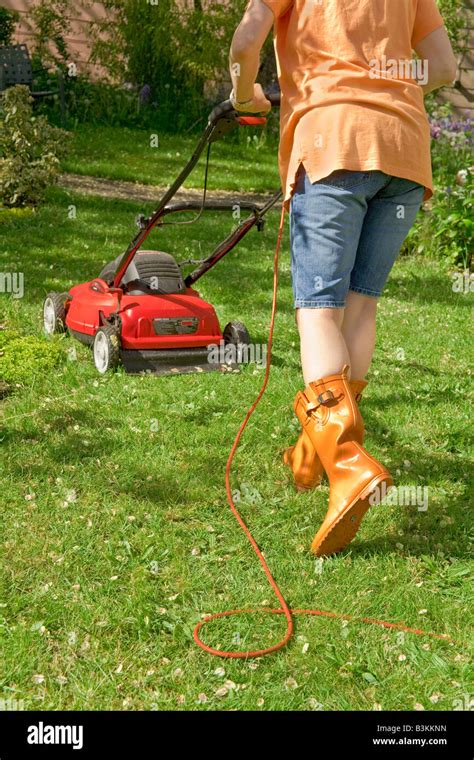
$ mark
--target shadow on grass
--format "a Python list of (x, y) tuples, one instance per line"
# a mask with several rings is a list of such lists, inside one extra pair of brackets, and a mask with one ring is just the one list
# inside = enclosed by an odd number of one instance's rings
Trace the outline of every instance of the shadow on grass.
[[(472, 308), (472, 300), (462, 294), (456, 293), (452, 290), (452, 281), (447, 274), (440, 271), (438, 275), (433, 275), (425, 272), (419, 275), (413, 272), (407, 277), (400, 277), (394, 270), (388, 281), (386, 292), (391, 298), (401, 302), (424, 304), (436, 303), (446, 305), (453, 305)], [(420, 270), (423, 271), (423, 260), (420, 258)]]
[[(180, 484), (178, 474), (168, 456), (163, 462), (158, 445), (152, 473), (149, 466), (133, 464), (133, 477), (127, 481), (130, 472), (122, 463), (117, 471), (108, 464), (117, 454), (121, 460), (124, 455), (123, 448), (114, 449), (114, 440), (121, 443), (120, 422), (113, 433), (104, 429), (104, 435), (94, 438), (92, 434), (99, 424), (108, 424), (87, 408), (87, 399), (84, 399), (82, 408), (57, 412), (55, 417), (50, 410), (40, 425), (28, 430), (0, 427), (0, 441), (12, 450), (27, 446), (30, 453), (41, 444), (45, 434), (41, 428), (47, 423), (48, 429), (48, 448), (41, 451), (42, 457), (25, 462), (25, 458), (19, 457), (9, 462), (9, 471), (15, 482), (22, 482), (28, 470), (28, 480), (42, 482), (46, 473), (73, 467), (80, 470), (94, 464), (97, 468), (97, 460), (104, 462), (96, 476), (99, 489), (112, 500), (122, 495), (131, 496), (138, 502), (143, 501), (155, 502), (160, 507), (174, 507), (187, 508), (189, 500), (189, 489), (186, 483)], [(70, 428), (77, 423), (83, 429), (76, 432)], [(146, 480), (150, 474), (154, 475), (152, 481)], [(85, 447), (84, 440), (89, 443)]]

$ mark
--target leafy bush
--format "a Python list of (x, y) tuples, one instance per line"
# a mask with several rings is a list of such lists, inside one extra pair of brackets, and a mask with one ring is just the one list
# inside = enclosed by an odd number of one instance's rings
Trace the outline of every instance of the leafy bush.
[(232, 34), (245, 7), (245, 0), (230, 4), (212, 3), (203, 3), (199, 0), (185, 4), (176, 0), (161, 0), (156, 4), (146, 4), (139, 0), (103, 0), (109, 16), (96, 29), (93, 59), (103, 65), (114, 80), (129, 83), (134, 89), (141, 116), (146, 116), (151, 109), (156, 127), (173, 130), (188, 128), (203, 116), (208, 107), (206, 85), (212, 83), (211, 100), (220, 98), (219, 85), (224, 77), (227, 81), (228, 51)]
[(432, 157), (433, 171), (437, 184), (442, 183), (452, 184), (457, 173), (461, 169), (468, 168), (473, 161), (474, 121), (470, 116), (459, 117), (452, 114), (452, 108), (449, 103), (436, 109), (430, 117), (430, 125), (432, 141)]
[(34, 25), (34, 43), (33, 47), (35, 58), (45, 64), (60, 63), (66, 64), (69, 55), (66, 38), (70, 30), (70, 22), (69, 17), (71, 9), (70, 0), (40, 0), (29, 10), (29, 17)]
[(433, 236), (432, 250), (433, 254), (444, 259), (447, 265), (460, 266), (464, 268), (469, 268), (474, 251), (474, 204), (473, 200), (474, 182), (474, 172), (468, 169), (463, 171), (462, 183), (436, 192), (432, 210), (432, 217), (431, 224)]
[(450, 104), (437, 109), (430, 118), (430, 124), (432, 140), (432, 157), (435, 188), (429, 227), (432, 253), (445, 261), (446, 265), (456, 265), (469, 266), (471, 257), (474, 250), (473, 193), (474, 186), (471, 168), (473, 160), (474, 121), (469, 116), (459, 117), (452, 114)]
[(463, 117), (453, 116), (451, 105), (438, 106), (430, 119), (432, 142), (432, 158), (434, 181), (434, 196), (423, 212), (410, 232), (404, 246), (404, 253), (428, 254), (437, 257), (446, 268), (459, 267), (469, 268), (474, 250), (474, 209), (473, 194), (474, 186), (472, 165), (473, 155), (474, 121), (468, 116)]
[(30, 336), (22, 336), (12, 330), (0, 330), (0, 380), (12, 385), (30, 385), (36, 379), (60, 364), (64, 354), (58, 342), (48, 340), (44, 337)]
[(2, 98), (0, 117), (0, 201), (5, 206), (22, 206), (39, 203), (44, 197), (46, 188), (55, 181), (59, 168), (59, 159), (65, 155), (68, 133), (50, 125), (45, 116), (34, 117), (32, 110), (32, 99), (26, 86), (18, 85), (7, 90)]
[(144, 128), (158, 128), (163, 115), (158, 115), (157, 103), (142, 98), (138, 88), (129, 86), (118, 86), (102, 81), (93, 82), (81, 75), (67, 80), (67, 97), (68, 111), (72, 118), (72, 128), (79, 123), (96, 124), (109, 124), (115, 126), (120, 126)]
[(9, 45), (11, 41), (16, 24), (19, 18), (19, 14), (16, 12), (6, 8), (0, 7), (0, 45)]
[(32, 207), (4, 207), (0, 206), (0, 224), (3, 223), (14, 222), (18, 220), (23, 219), (34, 216), (36, 210)]
[(464, 48), (465, 40), (465, 30), (468, 26), (466, 19), (466, 8), (464, 0), (437, 0), (440, 11), (442, 15), (450, 38), (453, 46), (456, 52), (460, 51)]

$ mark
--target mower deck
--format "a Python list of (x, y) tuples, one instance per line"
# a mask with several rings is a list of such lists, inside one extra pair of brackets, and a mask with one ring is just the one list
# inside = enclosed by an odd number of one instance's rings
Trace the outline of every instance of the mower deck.
[(225, 372), (232, 371), (237, 371), (238, 365), (234, 364), (216, 363), (209, 360), (209, 354), (207, 348), (190, 348), (170, 350), (163, 349), (155, 350), (122, 350), (120, 354), (121, 362), (126, 372), (130, 374), (137, 374), (148, 373), (161, 376), (167, 375), (199, 373), (217, 371)]

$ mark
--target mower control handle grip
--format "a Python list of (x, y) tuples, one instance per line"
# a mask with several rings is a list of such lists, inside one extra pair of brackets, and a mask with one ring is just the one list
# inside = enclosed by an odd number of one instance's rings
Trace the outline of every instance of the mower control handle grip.
[[(214, 107), (209, 117), (209, 124), (214, 125), (220, 118), (233, 113), (240, 114), (234, 108), (230, 100), (230, 98)], [(280, 91), (269, 91), (264, 94), (274, 107), (280, 107)], [(258, 114), (254, 114), (254, 116), (258, 116)]]

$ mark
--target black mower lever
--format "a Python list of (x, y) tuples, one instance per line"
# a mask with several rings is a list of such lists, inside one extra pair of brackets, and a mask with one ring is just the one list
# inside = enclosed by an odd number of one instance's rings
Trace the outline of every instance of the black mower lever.
[[(210, 125), (214, 125), (223, 117), (228, 115), (235, 114), (242, 116), (243, 114), (235, 110), (230, 99), (228, 99), (214, 107), (209, 117), (208, 122)], [(265, 96), (273, 106), (279, 106), (281, 98), (279, 90), (272, 90), (274, 89), (265, 92)], [(252, 116), (257, 116), (257, 114), (252, 114)]]

